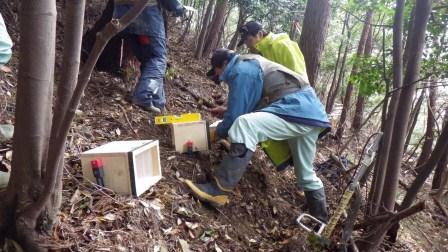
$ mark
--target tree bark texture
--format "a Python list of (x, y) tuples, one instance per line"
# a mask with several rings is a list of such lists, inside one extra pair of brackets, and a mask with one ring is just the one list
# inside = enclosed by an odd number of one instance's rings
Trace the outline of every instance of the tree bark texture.
[(415, 201), (417, 194), (421, 189), (426, 180), (429, 176), (434, 170), (442, 158), (448, 156), (448, 125), (445, 125), (437, 141), (433, 151), (430, 156), (426, 163), (424, 163), (420, 170), (420, 172), (409, 188), (401, 205), (400, 204), (400, 209), (404, 209), (410, 206)]
[[(353, 118), (352, 128), (355, 130), (360, 130), (362, 122), (364, 110), (365, 97), (359, 90), (358, 94), (355, 111), (354, 120)], [(364, 57), (370, 57), (372, 52), (373, 27), (369, 25), (369, 30), (367, 40), (366, 39), (366, 44), (364, 50)]]
[[(49, 0), (40, 1), (23, 1), (20, 10), (20, 32), (19, 71), (16, 103), (14, 143), (11, 177), (6, 192), (5, 199), (1, 199), (2, 205), (0, 211), (2, 215), (0, 226), (0, 234), (15, 238), (27, 251), (40, 251), (38, 245), (35, 240), (37, 235), (37, 227), (47, 231), (52, 226), (46, 226), (44, 222), (37, 223), (37, 218), (23, 218), (22, 212), (34, 204), (41, 192), (44, 178), (42, 172), (47, 161), (46, 155), (50, 136), (52, 99), (53, 95), (56, 31), (56, 2)], [(48, 220), (54, 217), (43, 214), (39, 220), (43, 221)]]
[[(38, 234), (51, 230), (54, 215), (59, 205), (57, 195), (60, 195), (62, 167), (60, 158), (63, 154), (65, 149), (65, 141), (81, 97), (100, 54), (112, 36), (123, 30), (145, 8), (146, 0), (139, 1), (120, 20), (116, 20), (106, 26), (105, 31), (100, 33), (79, 77), (78, 83), (65, 111), (62, 113), (63, 119), (59, 129), (51, 128), (51, 112), (53, 96), (52, 92), (54, 71), (56, 24), (56, 5), (54, 1), (46, 0), (44, 1), (30, 1), (23, 5), (20, 12), (21, 20), (21, 38), (18, 87), (16, 105), (16, 129), (13, 148), (14, 153), (11, 177), (0, 207), (0, 235), (10, 237), (19, 242), (26, 251), (46, 251), (38, 245)], [(77, 1), (67, 2), (67, 7), (77, 8), (76, 10), (70, 9), (73, 15), (67, 15), (67, 21), (72, 19), (71, 26), (72, 32), (79, 34), (83, 10), (83, 1)], [(78, 59), (70, 58), (65, 58), (71, 66), (67, 67), (67, 74), (61, 78), (73, 83), (80, 55), (74, 52), (66, 52)], [(69, 88), (62, 91), (66, 96), (69, 92)], [(76, 45), (72, 44), (74, 50), (78, 50)], [(80, 38), (72, 38), (79, 43)], [(68, 40), (71, 35), (66, 34)]]
[[(416, 82), (420, 72), (420, 66), (425, 40), (425, 34), (431, 8), (431, 0), (417, 0), (416, 9), (420, 10), (416, 14), (415, 19), (414, 30), (411, 37), (407, 37), (411, 53), (410, 54), (403, 82), (404, 87), (401, 91), (399, 100), (392, 135), (388, 131), (386, 137), (391, 139), (389, 146), (389, 154), (387, 162), (385, 178), (383, 185), (387, 185), (382, 191), (381, 200), (381, 204), (386, 210), (393, 211), (395, 206), (396, 195), (398, 187), (398, 178), (400, 170), (403, 153), (407, 127), (413, 99), (416, 87)], [(363, 250), (370, 251), (376, 251), (390, 225), (385, 224), (376, 226), (378, 231), (365, 238)], [(401, 77), (402, 55), (395, 55), (396, 52), (394, 52), (394, 83), (399, 84)], [(394, 51), (399, 48), (400, 52), (402, 47), (402, 41), (394, 38)], [(398, 12), (403, 10), (404, 1), (397, 0), (396, 17)], [(398, 22), (401, 30), (402, 24), (402, 14), (401, 17), (394, 22), (394, 29)], [(394, 36), (400, 36), (396, 31), (394, 30)], [(387, 146), (381, 146), (387, 150)], [(399, 64), (398, 68), (395, 64)], [(395, 61), (400, 59), (400, 62)]]
[(420, 95), (412, 110), (410, 118), (410, 123), (408, 124), (406, 141), (405, 142), (405, 148), (404, 146), (405, 153), (408, 148), (414, 129), (418, 120), (418, 116), (420, 112), (421, 106), (423, 102), (425, 95), (425, 90), (422, 90)]
[[(346, 91), (343, 103), (343, 107), (339, 121), (338, 127), (336, 132), (336, 136), (339, 141), (342, 139), (345, 127), (346, 119), (350, 109), (351, 105), (351, 98), (353, 91), (353, 84), (351, 80), (349, 80)], [(356, 55), (357, 57), (361, 57), (363, 55), (370, 27), (373, 12), (370, 10), (368, 10), (366, 15), (365, 22), (361, 35)], [(354, 65), (351, 71), (351, 75), (355, 75), (358, 69), (356, 65)]]
[(435, 109), (437, 94), (437, 87), (431, 87), (433, 88), (429, 88), (428, 107), (427, 112), (427, 120), (425, 136), (424, 141), (420, 155), (417, 162), (417, 167), (422, 165), (428, 159), (432, 149), (434, 137), (434, 131), (436, 120), (434, 113)]
[[(444, 185), (442, 185), (442, 180), (443, 176), (448, 176), (448, 155), (444, 155), (441, 159), (437, 165), (437, 167), (434, 173), (432, 184), (432, 189), (441, 189), (439, 188)], [(445, 113), (443, 125), (445, 128), (448, 123), (448, 105), (445, 110)]]
[(204, 48), (203, 55), (201, 56), (205, 57), (209, 57), (207, 56), (217, 47), (219, 38), (220, 32), (225, 22), (227, 14), (228, 2), (228, 0), (217, 0), (215, 7), (213, 18), (209, 27), (206, 38)]
[(207, 7), (203, 20), (200, 34), (198, 38), (198, 41), (197, 46), (195, 50), (195, 58), (198, 59), (202, 58), (206, 37), (208, 31), (211, 15), (212, 17), (213, 7), (215, 3), (215, 0), (210, 0)]
[(330, 18), (330, 0), (308, 0), (307, 3), (303, 24), (303, 28), (299, 44), (305, 59), (307, 73), (311, 86), (315, 86), (318, 76), (321, 58), (323, 53), (326, 34)]
[[(332, 111), (336, 94), (339, 88), (338, 86), (337, 88), (338, 75), (338, 71), (340, 60), (341, 60), (342, 50), (344, 46), (345, 38), (343, 37), (341, 40), (338, 50), (338, 54), (337, 59), (335, 65), (333, 76), (330, 88), (328, 92), (326, 106), (326, 112), (329, 113)], [(348, 12), (345, 15), (345, 17), (343, 27), (343, 28), (341, 33), (344, 37), (345, 31), (347, 28), (350, 16)], [(347, 40), (345, 47), (345, 49), (342, 62), (341, 63), (341, 69), (344, 68), (345, 64), (345, 60), (347, 52), (348, 45), (348, 41)], [(350, 31), (347, 32), (350, 34)]]
[[(383, 192), (386, 173), (386, 167), (390, 151), (397, 106), (401, 90), (394, 92), (390, 100), (386, 121), (384, 125), (384, 134), (381, 141), (376, 164), (374, 179), (370, 190), (369, 215), (377, 215), (379, 212), (381, 199)], [(396, 3), (393, 31), (393, 88), (401, 88), (403, 79), (402, 77), (403, 71), (403, 51), (402, 47), (403, 37), (403, 12), (405, 0), (397, 0)]]

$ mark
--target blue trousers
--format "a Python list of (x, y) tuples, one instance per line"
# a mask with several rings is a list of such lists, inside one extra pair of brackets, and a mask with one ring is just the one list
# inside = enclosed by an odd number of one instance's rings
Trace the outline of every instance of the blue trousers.
[(143, 44), (138, 40), (138, 35), (130, 34), (129, 40), (135, 55), (141, 64), (140, 71), (141, 69), (141, 74), (133, 95), (133, 103), (140, 106), (145, 107), (156, 106), (154, 107), (163, 108), (166, 103), (163, 80), (165, 74), (167, 61), (167, 51), (165, 39), (164, 37), (149, 37), (149, 44)]

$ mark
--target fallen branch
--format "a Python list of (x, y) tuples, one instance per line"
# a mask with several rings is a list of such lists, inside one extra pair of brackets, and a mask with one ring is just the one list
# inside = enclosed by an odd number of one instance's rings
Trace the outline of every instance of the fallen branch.
[(411, 216), (425, 209), (426, 205), (425, 206), (425, 201), (422, 201), (412, 206), (397, 213), (390, 213), (373, 217), (368, 219), (361, 223), (355, 225), (354, 230), (364, 229), (369, 226), (387, 222), (392, 223), (398, 222), (403, 219)]
[(139, 138), (139, 136), (136, 131), (133, 127), (127, 115), (125, 108), (119, 104), (117, 104), (118, 106), (122, 111), (125, 118), (128, 123), (130, 128), (136, 137)]

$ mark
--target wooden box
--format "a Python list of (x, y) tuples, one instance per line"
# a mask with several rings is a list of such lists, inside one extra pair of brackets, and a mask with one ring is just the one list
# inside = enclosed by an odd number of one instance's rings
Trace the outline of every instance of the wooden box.
[(96, 179), (93, 174), (91, 161), (96, 160), (101, 160), (104, 172), (104, 186), (118, 193), (127, 194), (135, 196), (139, 196), (159, 181), (162, 177), (160, 161), (159, 140), (143, 140), (139, 141), (118, 141), (109, 143), (85, 152), (80, 155), (82, 165), (82, 169), (84, 178), (96, 184)]
[(183, 153), (188, 152), (187, 144), (190, 140), (193, 144), (193, 152), (210, 150), (209, 149), (208, 125), (206, 121), (199, 121), (195, 122), (179, 123), (174, 123), (170, 125), (171, 129), (171, 136), (174, 147), (177, 152)]

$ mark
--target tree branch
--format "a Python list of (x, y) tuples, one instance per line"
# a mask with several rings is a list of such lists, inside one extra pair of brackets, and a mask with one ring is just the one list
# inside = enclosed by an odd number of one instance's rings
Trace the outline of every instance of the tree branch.
[(424, 200), (412, 206), (397, 213), (388, 213), (383, 215), (375, 216), (366, 220), (365, 221), (355, 225), (354, 230), (356, 230), (363, 229), (372, 225), (375, 225), (388, 222), (392, 224), (398, 222), (403, 219), (411, 216), (425, 209), (426, 205)]
[(120, 19), (112, 19), (110, 23), (106, 25), (103, 31), (97, 34), (97, 38), (90, 54), (79, 75), (78, 83), (69, 104), (67, 112), (61, 125), (60, 134), (55, 138), (49, 140), (51, 144), (49, 154), (50, 155), (47, 169), (47, 173), (44, 182), (44, 188), (35, 204), (30, 204), (24, 211), (21, 216), (31, 220), (35, 220), (42, 210), (49, 199), (55, 187), (57, 174), (62, 167), (58, 166), (58, 158), (63, 154), (66, 138), (68, 133), (77, 108), (80, 102), (82, 94), (88, 83), (92, 72), (97, 61), (102, 51), (110, 39), (129, 25), (144, 9), (148, 0), (140, 0), (134, 4), (130, 10)]

